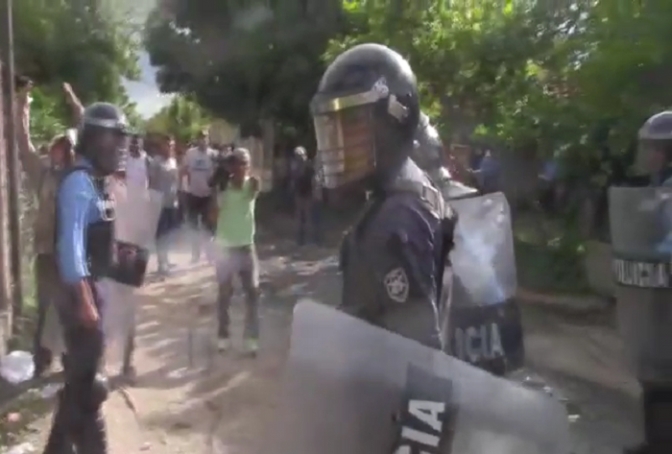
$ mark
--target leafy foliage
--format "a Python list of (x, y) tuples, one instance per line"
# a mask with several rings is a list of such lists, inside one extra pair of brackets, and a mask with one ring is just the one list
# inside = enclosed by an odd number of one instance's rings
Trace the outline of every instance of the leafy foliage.
[(334, 25), (332, 14), (324, 6), (335, 2), (327, 2), (317, 11), (311, 12), (301, 6), (301, 2), (238, 2), (233, 0), (215, 3), (207, 0), (174, 0), (169, 9), (156, 9), (147, 20), (145, 41), (153, 63), (160, 67), (159, 80), (162, 90), (169, 92), (180, 92), (193, 94), (196, 100), (215, 114), (234, 124), (240, 125), (244, 135), (260, 135), (260, 122), (265, 119), (272, 119), (292, 129), (298, 137), (311, 134), (308, 105), (324, 68), (320, 58)]
[(211, 118), (206, 111), (193, 101), (183, 96), (175, 96), (169, 105), (163, 108), (147, 121), (146, 126), (147, 132), (169, 134), (175, 137), (179, 142), (186, 143), (193, 139), (198, 131), (209, 125)]
[[(104, 100), (122, 105), (132, 123), (138, 125), (140, 120), (122, 85), (122, 78), (135, 79), (139, 74), (136, 57), (139, 45), (124, 17), (114, 16), (100, 0), (24, 0), (14, 3), (14, 24), (16, 65), (19, 72), (31, 78), (42, 89), (36, 97), (34, 108), (36, 118), (44, 118), (44, 130), (53, 129), (58, 122), (69, 125), (71, 116), (62, 96), (61, 86), (62, 82), (69, 82), (84, 103)], [(43, 99), (46, 96), (53, 96), (52, 100)]]
[[(454, 0), (448, 9), (441, 0), (368, 2), (362, 0), (343, 3), (348, 26), (344, 35), (333, 39), (325, 56), (327, 60), (356, 43), (371, 41), (388, 44), (409, 58), (421, 84), (424, 106), (444, 120), (444, 130), (454, 135), (496, 140), (514, 150), (543, 157), (554, 156), (565, 157), (571, 172), (583, 177), (599, 175), (605, 170), (599, 163), (607, 155), (620, 160), (630, 149), (637, 129), (649, 115), (670, 105), (672, 93), (667, 82), (672, 68), (670, 30), (666, 25), (672, 18), (672, 4), (663, 0), (644, 2), (610, 2), (606, 1), (551, 4), (539, 2), (486, 0), (477, 4), (463, 0)], [(404, 29), (404, 34), (390, 32)]]

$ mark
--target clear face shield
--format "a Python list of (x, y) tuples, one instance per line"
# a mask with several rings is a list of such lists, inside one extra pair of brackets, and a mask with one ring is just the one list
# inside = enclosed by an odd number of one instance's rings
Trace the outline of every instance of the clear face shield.
[(370, 91), (342, 97), (326, 99), (319, 96), (314, 99), (312, 109), (318, 149), (318, 161), (323, 179), (323, 185), (327, 188), (334, 188), (358, 181), (371, 174), (375, 168), (375, 144), (372, 119), (372, 115), (374, 103), (380, 99), (380, 95), (374, 88)]
[(637, 149), (637, 153), (635, 161), (635, 171), (639, 174), (646, 175), (653, 174), (662, 170), (669, 162), (665, 149), (671, 145), (672, 145), (672, 141), (639, 140)]

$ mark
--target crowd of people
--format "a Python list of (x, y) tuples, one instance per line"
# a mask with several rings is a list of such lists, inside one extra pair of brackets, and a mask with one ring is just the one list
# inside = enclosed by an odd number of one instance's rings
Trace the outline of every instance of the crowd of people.
[[(260, 189), (260, 181), (251, 175), (250, 154), (246, 149), (230, 146), (211, 146), (207, 131), (200, 131), (192, 144), (180, 154), (173, 137), (164, 134), (145, 149), (143, 136), (136, 133), (127, 135), (118, 166), (109, 179), (110, 194), (117, 203), (122, 203), (127, 194), (155, 193), (160, 195), (162, 205), (152, 249), (156, 254), (157, 274), (160, 279), (167, 279), (176, 265), (170, 256), (185, 239), (191, 248), (191, 264), (199, 263), (204, 256), (215, 267), (218, 284), (219, 325), (217, 343), (221, 351), (229, 348), (229, 311), (233, 279), (237, 274), (245, 292), (248, 315), (245, 334), (245, 349), (254, 354), (258, 347), (258, 264), (254, 245), (255, 225), (255, 201)], [(33, 143), (30, 130), (30, 92), (33, 84), (26, 80), (17, 88), (19, 156), (28, 185), (38, 203), (34, 225), (35, 278), (37, 291), (38, 319), (34, 343), (35, 376), (41, 376), (52, 364), (51, 338), (58, 335), (58, 327), (51, 326), (48, 315), (62, 271), (55, 257), (58, 246), (58, 200), (63, 178), (68, 174), (68, 170), (79, 165), (76, 150), (76, 128), (57, 136), (46, 146), (37, 148)], [(120, 295), (118, 286), (115, 294), (107, 293), (113, 307), (108, 312), (118, 311), (121, 305), (133, 316), (124, 323), (122, 376), (132, 381), (134, 376), (133, 357), (135, 330), (135, 288), (129, 287)], [(81, 123), (85, 109), (68, 83), (63, 85), (64, 96), (72, 109), (74, 127)]]

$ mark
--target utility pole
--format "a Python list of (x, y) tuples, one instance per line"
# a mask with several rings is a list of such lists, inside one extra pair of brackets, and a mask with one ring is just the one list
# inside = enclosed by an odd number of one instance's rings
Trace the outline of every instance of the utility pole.
[(8, 189), (8, 213), (11, 281), (11, 298), (13, 306), (13, 318), (20, 317), (22, 313), (23, 297), (21, 273), (22, 269), (21, 260), (20, 206), (19, 201), (20, 183), (19, 174), (20, 170), (19, 165), (18, 151), (16, 145), (16, 110), (13, 23), (13, 0), (0, 0), (0, 31), (1, 59), (3, 63), (3, 78), (8, 89), (4, 101), (4, 110), (6, 122), (6, 161)]

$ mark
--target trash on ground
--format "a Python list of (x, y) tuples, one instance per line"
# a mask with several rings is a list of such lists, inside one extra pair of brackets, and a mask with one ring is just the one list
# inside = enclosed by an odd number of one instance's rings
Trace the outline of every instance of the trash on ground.
[(61, 387), (58, 383), (52, 383), (45, 386), (40, 390), (40, 394), (43, 399), (51, 399), (57, 394)]
[(29, 352), (17, 350), (10, 353), (0, 360), (0, 375), (7, 381), (12, 384), (18, 384), (30, 380), (34, 374), (34, 366), (33, 355)]
[(19, 445), (16, 445), (10, 448), (3, 451), (3, 454), (27, 454), (36, 453), (37, 449), (30, 443), (26, 442)]

